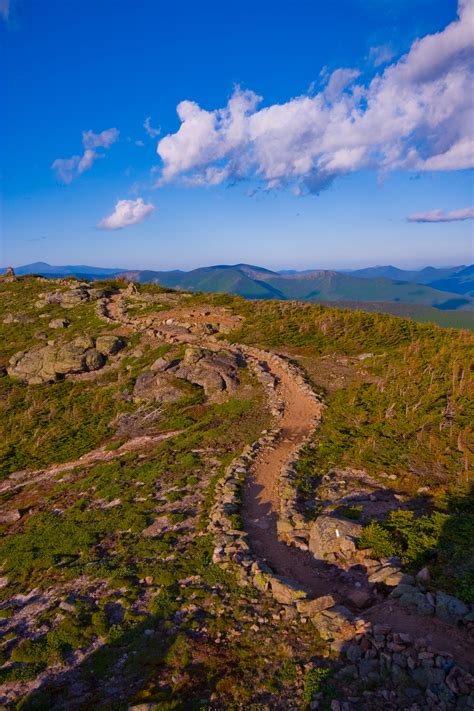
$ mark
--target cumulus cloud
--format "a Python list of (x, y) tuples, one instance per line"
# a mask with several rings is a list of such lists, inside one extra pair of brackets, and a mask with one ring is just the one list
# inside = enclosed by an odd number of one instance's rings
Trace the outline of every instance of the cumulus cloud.
[(144, 122), (143, 126), (148, 135), (152, 138), (153, 138), (157, 137), (161, 132), (161, 127), (155, 128), (154, 129), (151, 125), (151, 117), (147, 117)]
[(111, 128), (96, 134), (91, 130), (82, 133), (82, 140), (84, 151), (82, 155), (75, 155), (70, 158), (62, 159), (57, 159), (53, 162), (51, 167), (56, 173), (58, 179), (65, 184), (70, 184), (73, 180), (92, 167), (96, 160), (103, 158), (105, 154), (96, 150), (99, 148), (107, 149), (119, 139), (119, 131), (115, 128)]
[(416, 40), (406, 55), (386, 66), (366, 84), (357, 80), (359, 71), (342, 67), (331, 74), (323, 89), (316, 94), (295, 97), (284, 103), (261, 107), (263, 99), (252, 91), (244, 91), (237, 87), (225, 107), (207, 111), (193, 101), (185, 100), (178, 104), (177, 111), (181, 124), (177, 132), (164, 137), (158, 142), (157, 151), (162, 161), (161, 177), (157, 185), (179, 180), (192, 185), (211, 185), (251, 177), (259, 177), (267, 189), (286, 187), (297, 193), (319, 192), (339, 176), (365, 168), (375, 169), (382, 174), (395, 169), (422, 171), (457, 170), (474, 166), (474, 144), (472, 133), (474, 110), (472, 95), (474, 43), (474, 0), (463, 0), (458, 7), (458, 18), (441, 31)]
[(410, 215), (407, 219), (412, 222), (424, 223), (445, 222), (462, 221), (470, 219), (474, 219), (474, 207), (467, 207), (454, 210), (448, 212), (438, 209), (426, 212), (421, 212)]
[(138, 198), (135, 200), (120, 200), (116, 203), (114, 211), (98, 223), (97, 228), (105, 230), (117, 230), (132, 225), (140, 223), (150, 216), (155, 209), (153, 204), (144, 202), (143, 198)]

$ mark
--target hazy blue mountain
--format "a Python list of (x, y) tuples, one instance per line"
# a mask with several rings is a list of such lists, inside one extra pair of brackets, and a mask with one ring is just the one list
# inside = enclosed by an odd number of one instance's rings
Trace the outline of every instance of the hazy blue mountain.
[(126, 279), (142, 282), (154, 282), (170, 288), (216, 293), (227, 292), (249, 298), (269, 298), (286, 300), (325, 301), (393, 302), (421, 304), (441, 309), (474, 309), (474, 299), (454, 292), (445, 292), (423, 284), (384, 278), (361, 278), (335, 271), (325, 270), (286, 274), (278, 273), (251, 265), (219, 265), (196, 269), (188, 272), (174, 271), (133, 271), (125, 272), (119, 276)]
[[(248, 298), (334, 302), (376, 302), (423, 305), (441, 310), (474, 310), (474, 266), (437, 269), (430, 267), (414, 272), (408, 272), (392, 266), (370, 268), (350, 273), (327, 270), (316, 270), (276, 272), (258, 266), (246, 264), (226, 265), (216, 265), (185, 271), (128, 270), (80, 265), (51, 266), (43, 261), (14, 268), (17, 274), (38, 274), (50, 277), (74, 276), (83, 279), (95, 279), (117, 277), (144, 283), (157, 283), (174, 289), (235, 294)], [(385, 274), (413, 275), (413, 279), (393, 279)]]
[[(92, 279), (110, 277), (124, 271), (124, 268), (113, 268), (97, 267), (85, 265), (68, 265), (56, 266), (43, 262), (36, 262), (31, 264), (15, 267), (15, 273), (19, 275), (35, 274), (43, 276), (56, 277), (73, 276), (88, 279)], [(0, 269), (0, 273), (6, 271), (5, 267)]]
[(470, 296), (474, 296), (474, 265), (471, 265), (450, 276), (443, 278), (439, 278), (430, 282), (430, 286), (437, 289)]
[(374, 278), (383, 277), (403, 281), (410, 281), (422, 284), (431, 284), (435, 279), (439, 280), (448, 278), (465, 268), (465, 265), (456, 266), (444, 268), (437, 268), (429, 266), (419, 270), (403, 270), (391, 265), (379, 266), (345, 272), (351, 275), (360, 278)]

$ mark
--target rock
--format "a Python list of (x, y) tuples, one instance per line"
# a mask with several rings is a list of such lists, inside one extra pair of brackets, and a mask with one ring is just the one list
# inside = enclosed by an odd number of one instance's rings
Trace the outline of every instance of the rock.
[(86, 369), (89, 371), (94, 371), (102, 368), (105, 363), (105, 356), (100, 352), (93, 348), (86, 351), (85, 358)]
[(390, 597), (395, 598), (399, 598), (405, 593), (409, 594), (411, 593), (418, 592), (414, 585), (407, 583), (401, 583), (395, 588), (390, 592)]
[(401, 607), (415, 608), (418, 614), (424, 616), (429, 616), (434, 614), (434, 606), (429, 601), (426, 595), (421, 592), (414, 590), (413, 592), (409, 592), (402, 594), (399, 600)]
[(357, 608), (362, 609), (369, 606), (372, 601), (372, 595), (368, 591), (360, 590), (352, 591), (346, 596), (348, 600), (354, 604)]
[(76, 611), (76, 606), (73, 604), (66, 601), (61, 601), (59, 604), (59, 608), (64, 611), (72, 613)]
[(317, 559), (323, 560), (335, 555), (339, 555), (346, 558), (350, 558), (356, 551), (356, 540), (361, 534), (363, 529), (362, 525), (349, 520), (323, 514), (316, 519), (310, 526), (309, 531), (309, 549)]
[(161, 516), (156, 519), (153, 523), (143, 530), (141, 535), (145, 537), (153, 537), (158, 536), (162, 533), (169, 527), (170, 523), (169, 519), (165, 516)]
[(166, 370), (173, 365), (173, 362), (163, 357), (159, 357), (150, 367), (151, 372), (162, 372)]
[(80, 286), (63, 293), (60, 297), (60, 301), (61, 305), (65, 308), (72, 308), (82, 303), (86, 303), (90, 300), (90, 296), (88, 291), (86, 287)]
[(13, 267), (9, 266), (6, 270), (3, 276), (6, 277), (15, 277), (15, 273)]
[(327, 640), (332, 639), (348, 639), (354, 636), (355, 632), (354, 625), (354, 618), (351, 612), (343, 605), (336, 605), (313, 616), (312, 621), (322, 638)]
[(149, 372), (145, 372), (137, 377), (133, 392), (133, 401), (144, 402), (152, 401), (157, 402), (173, 402), (179, 399), (183, 396), (183, 392), (172, 383), (172, 378), (165, 374)]
[(394, 587), (400, 584), (414, 585), (415, 581), (414, 577), (400, 571), (390, 575), (383, 580), (384, 585), (390, 587)]
[(436, 605), (435, 616), (451, 624), (456, 624), (461, 621), (463, 617), (469, 613), (469, 608), (460, 600), (443, 592), (436, 592)]
[(337, 604), (337, 600), (330, 594), (313, 599), (301, 600), (296, 601), (296, 607), (299, 613), (307, 617), (311, 617), (320, 612)]
[(46, 346), (34, 348), (28, 351), (22, 351), (11, 357), (7, 370), (8, 374), (30, 384), (38, 384), (48, 382), (53, 382), (68, 374), (80, 373), (99, 369), (105, 364), (105, 357), (95, 349), (94, 339), (84, 335), (75, 338), (72, 342), (59, 346), (51, 342)]
[(402, 581), (403, 575), (397, 568), (390, 566), (382, 566), (371, 573), (368, 577), (368, 581), (371, 583), (384, 582), (385, 584), (387, 579), (397, 580), (396, 584)]
[(125, 344), (122, 338), (112, 335), (103, 335), (97, 337), (95, 346), (98, 351), (104, 355), (114, 355), (120, 351), (124, 346)]
[(17, 521), (21, 518), (21, 514), (19, 510), (11, 509), (12, 510), (4, 511), (0, 512), (0, 524), (8, 524), (13, 523)]
[(268, 575), (267, 577), (271, 590), (272, 595), (277, 602), (288, 605), (295, 604), (297, 600), (301, 600), (307, 597), (310, 592), (308, 589), (299, 586), (293, 581), (282, 576)]
[(440, 685), (444, 682), (445, 676), (445, 672), (441, 669), (438, 668), (421, 666), (410, 672), (410, 675), (421, 688), (427, 689), (434, 686), (435, 687)]
[(87, 349), (95, 347), (95, 343), (93, 338), (85, 334), (79, 334), (73, 339), (72, 344), (76, 347), (80, 348)]
[(240, 382), (237, 372), (239, 365), (237, 357), (233, 354), (225, 352), (216, 354), (194, 346), (189, 346), (186, 350), (184, 359), (175, 367), (169, 369), (176, 377), (184, 379), (203, 388), (210, 401), (221, 402), (231, 394), (235, 392)]
[(457, 666), (453, 666), (446, 677), (446, 684), (453, 693), (458, 694), (467, 695), (474, 692), (474, 676), (463, 670)]
[(415, 575), (417, 584), (419, 584), (424, 587), (431, 581), (431, 575), (429, 569), (426, 567), (424, 567)]
[(56, 318), (58, 319), (53, 319), (49, 322), (48, 327), (54, 329), (67, 328), (70, 324), (70, 323), (69, 319), (65, 318)]

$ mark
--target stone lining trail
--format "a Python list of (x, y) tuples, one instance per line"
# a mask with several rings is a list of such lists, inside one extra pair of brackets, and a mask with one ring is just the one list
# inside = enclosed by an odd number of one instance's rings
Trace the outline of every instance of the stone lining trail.
[[(353, 615), (350, 609), (337, 603), (347, 603), (346, 595), (353, 590), (369, 587), (365, 574), (360, 572), (344, 571), (324, 561), (318, 561), (302, 546), (297, 547), (281, 540), (277, 527), (281, 520), (282, 504), (279, 490), (282, 475), (295, 460), (302, 445), (311, 437), (321, 418), (324, 407), (295, 368), (282, 358), (258, 348), (231, 344), (211, 336), (196, 335), (178, 324), (163, 326), (161, 313), (148, 315), (146, 320), (128, 317), (123, 297), (116, 295), (101, 305), (102, 316), (111, 322), (119, 322), (129, 332), (138, 330), (150, 337), (173, 342), (194, 343), (210, 350), (226, 349), (242, 355), (265, 388), (275, 423), (275, 429), (263, 433), (258, 441), (244, 450), (229, 467), (216, 489), (216, 500), (210, 518), (210, 530), (215, 535), (216, 545), (214, 561), (224, 567), (237, 565), (243, 584), (252, 583), (263, 590), (268, 590), (281, 604), (293, 604), (304, 617), (327, 598), (331, 606), (322, 604), (312, 620), (316, 627), (330, 619), (334, 622), (333, 638), (338, 638), (337, 625), (341, 626), (344, 639), (359, 637), (361, 632), (381, 623), (388, 625), (398, 633), (407, 634), (416, 640), (424, 638), (428, 647), (450, 655), (470, 671), (474, 671), (474, 646), (464, 631), (433, 617), (424, 617), (400, 607), (396, 598), (389, 598)], [(240, 510), (244, 531), (233, 530), (230, 515)]]

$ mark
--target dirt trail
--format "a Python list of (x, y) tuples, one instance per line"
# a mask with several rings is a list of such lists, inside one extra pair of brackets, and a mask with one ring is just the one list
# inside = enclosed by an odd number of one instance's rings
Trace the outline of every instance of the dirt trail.
[(147, 435), (135, 437), (129, 440), (115, 450), (108, 450), (106, 445), (90, 451), (75, 460), (53, 465), (45, 469), (30, 471), (27, 470), (13, 473), (7, 479), (0, 483), (0, 493), (11, 491), (36, 483), (61, 473), (67, 471), (83, 466), (89, 466), (93, 464), (108, 462), (132, 452), (140, 451), (148, 447), (180, 434), (181, 431), (173, 431), (151, 436)]
[[(264, 559), (276, 573), (288, 577), (309, 588), (314, 595), (319, 596), (330, 593), (339, 601), (347, 604), (347, 595), (355, 589), (362, 590), (370, 588), (366, 574), (360, 569), (343, 570), (322, 560), (316, 560), (309, 551), (303, 551), (278, 539), (276, 527), (279, 509), (278, 481), (280, 472), (293, 458), (306, 437), (313, 432), (321, 415), (321, 405), (299, 386), (292, 376), (276, 362), (263, 350), (253, 349), (254, 354), (267, 365), (268, 369), (277, 379), (277, 389), (284, 406), (281, 422), (281, 436), (277, 442), (261, 449), (242, 493), (242, 519), (251, 547), (260, 559)], [(474, 673), (474, 647), (464, 632), (435, 618), (421, 617), (402, 608), (392, 599), (387, 599), (358, 614), (368, 622), (390, 625), (395, 631), (410, 633), (414, 639), (424, 638), (436, 651), (449, 653)], [(175, 335), (178, 341), (196, 342), (213, 350), (220, 348), (234, 349), (230, 344), (179, 333)], [(120, 313), (116, 298), (111, 298), (109, 309), (109, 315), (120, 322)], [(142, 329), (138, 319), (130, 330)]]

